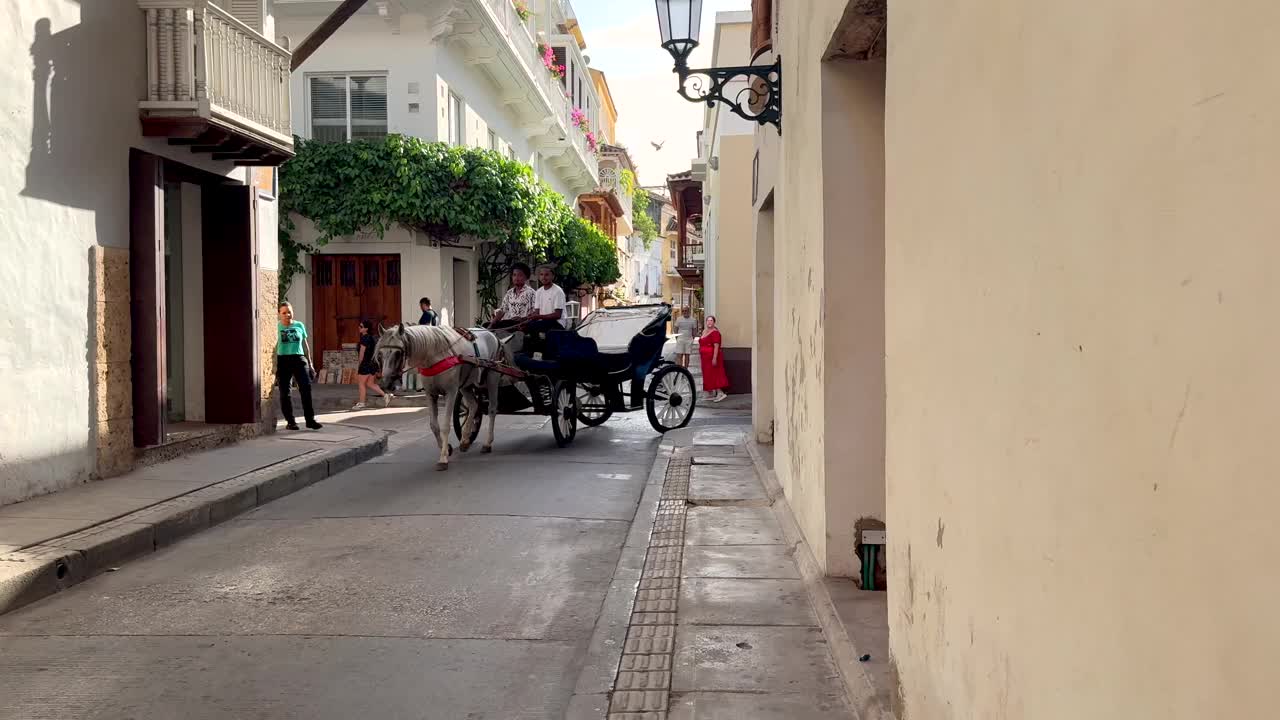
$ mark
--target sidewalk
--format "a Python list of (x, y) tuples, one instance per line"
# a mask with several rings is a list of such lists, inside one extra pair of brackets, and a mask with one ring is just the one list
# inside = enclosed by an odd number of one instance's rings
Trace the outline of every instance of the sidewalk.
[(62, 590), (135, 557), (144, 555), (265, 503), (294, 492), (382, 453), (387, 447), (387, 434), (349, 425), (331, 425), (318, 432), (282, 432), (143, 468), (122, 476), (90, 483), (0, 508), (0, 614)]
[(759, 477), (747, 430), (737, 426), (680, 431), (669, 434), (651, 477), (619, 566), (567, 716), (568, 720), (765, 720), (831, 720), (855, 718), (881, 720), (881, 706), (867, 700), (866, 678), (847, 636), (832, 629), (830, 601), (822, 603), (824, 583), (793, 525), (776, 513), (778, 502)]

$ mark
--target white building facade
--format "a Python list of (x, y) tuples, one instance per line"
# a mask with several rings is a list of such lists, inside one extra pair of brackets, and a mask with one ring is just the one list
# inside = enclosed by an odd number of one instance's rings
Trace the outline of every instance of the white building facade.
[[(570, 5), (560, 0), (530, 0), (528, 20), (522, 19), (511, 0), (403, 0), (368, 3), (294, 73), (291, 95), (295, 132), (305, 138), (336, 141), (381, 137), (392, 132), (456, 145), (491, 149), (527, 164), (573, 207), (579, 195), (597, 188), (598, 167), (595, 152), (572, 118), (577, 108), (595, 128), (600, 106), (581, 48), (582, 40)], [(385, 322), (419, 320), (419, 299), (426, 297), (454, 323), (471, 324), (480, 318), (475, 247), (440, 247), (423, 235), (397, 226), (381, 237), (365, 234), (331, 241), (309, 260), (311, 272), (294, 278), (288, 296), (321, 343), (353, 342), (360, 317)], [(305, 38), (332, 8), (332, 3), (315, 0), (276, 1), (277, 31), (295, 44)], [(565, 68), (564, 78), (557, 78), (545, 67), (538, 44), (548, 44)], [(304, 221), (298, 223), (303, 242), (314, 237), (314, 230)], [(383, 286), (377, 293), (364, 286), (371, 281)]]
[(24, 0), (0, 4), (0, 25), (19, 34), (0, 46), (0, 158), (0, 238), (7, 252), (0, 269), (0, 365), (7, 379), (0, 395), (0, 506), (117, 474), (208, 444), (274, 427), (272, 348), (278, 261), (273, 167), (293, 154), (288, 93), (291, 54), (274, 41), (271, 5), (265, 0)]

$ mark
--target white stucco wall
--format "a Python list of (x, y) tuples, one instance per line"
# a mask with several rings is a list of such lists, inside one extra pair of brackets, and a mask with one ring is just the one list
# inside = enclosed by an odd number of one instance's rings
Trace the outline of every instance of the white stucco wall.
[(241, 168), (204, 161), (186, 150), (140, 137), (137, 102), (145, 93), (145, 27), (143, 14), (132, 0), (27, 0), (0, 4), (0, 33), (10, 39), (0, 45), (0, 222), (0, 240), (6, 252), (0, 270), (0, 372), (6, 379), (0, 390), (0, 505), (88, 480), (93, 475), (96, 417), (91, 392), (96, 336), (96, 302), (90, 253), (92, 246), (129, 247), (128, 148), (135, 147), (222, 174), (245, 175)]

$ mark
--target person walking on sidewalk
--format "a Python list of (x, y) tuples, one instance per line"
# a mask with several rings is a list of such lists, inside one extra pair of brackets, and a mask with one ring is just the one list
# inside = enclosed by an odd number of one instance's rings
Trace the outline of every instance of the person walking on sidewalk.
[(303, 323), (294, 319), (292, 304), (283, 301), (279, 306), (278, 338), (276, 350), (277, 360), (277, 378), (282, 413), (289, 430), (298, 430), (291, 400), (291, 380), (297, 383), (302, 402), (306, 427), (314, 430), (323, 427), (315, 419), (311, 393), (312, 367), (309, 359), (310, 351), (307, 332)]
[(377, 342), (371, 320), (360, 321), (358, 344), (361, 352), (357, 373), (358, 402), (352, 407), (353, 411), (366, 409), (367, 392), (371, 390), (383, 398), (383, 407), (388, 407), (394, 399), (393, 395), (382, 390), (375, 381), (379, 370), (374, 353)]
[(705, 330), (699, 341), (704, 389), (707, 393), (711, 402), (722, 402), (727, 396), (724, 389), (730, 386), (724, 367), (723, 358), (722, 337), (716, 326), (716, 317), (708, 314), (705, 321)]
[(692, 353), (694, 340), (697, 335), (697, 322), (691, 315), (691, 309), (689, 305), (684, 305), (681, 309), (680, 316), (674, 321), (674, 330), (676, 334), (676, 348), (677, 364), (688, 369), (690, 357)]

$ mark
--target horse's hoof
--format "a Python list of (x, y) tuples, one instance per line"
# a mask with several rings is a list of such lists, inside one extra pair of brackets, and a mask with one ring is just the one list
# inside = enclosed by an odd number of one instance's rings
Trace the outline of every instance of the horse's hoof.
[(436, 465), (436, 471), (443, 471), (448, 470), (449, 464), (445, 462), (438, 462)]
[(488, 454), (492, 452), (492, 447), (490, 446), (485, 446), (481, 449), (482, 454)]
[(450, 445), (449, 448), (449, 456), (451, 456), (454, 454), (454, 450), (455, 450), (454, 446)]
[(460, 450), (464, 453), (468, 452), (470, 448), (470, 443), (465, 442), (460, 445)]

